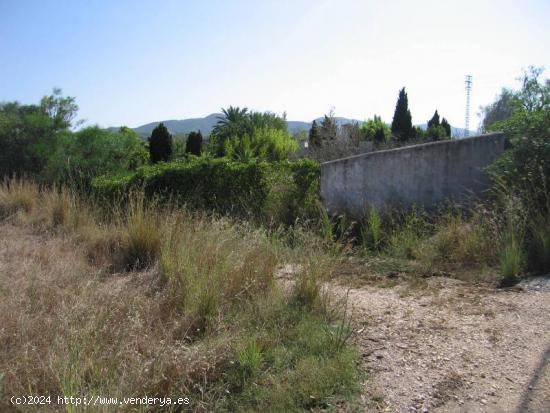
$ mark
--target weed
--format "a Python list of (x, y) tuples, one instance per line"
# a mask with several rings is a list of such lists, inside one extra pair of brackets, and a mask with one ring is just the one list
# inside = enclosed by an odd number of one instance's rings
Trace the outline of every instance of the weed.
[(364, 246), (371, 250), (375, 251), (379, 251), (381, 247), (382, 237), (382, 220), (380, 215), (377, 209), (372, 206), (369, 210), (365, 223), (362, 227), (361, 232), (362, 230), (361, 236)]

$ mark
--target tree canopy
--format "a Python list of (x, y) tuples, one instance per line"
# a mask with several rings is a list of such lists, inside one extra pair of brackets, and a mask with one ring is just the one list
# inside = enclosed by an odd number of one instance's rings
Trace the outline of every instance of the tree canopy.
[(159, 125), (153, 130), (150, 138), (149, 139), (149, 150), (151, 162), (156, 163), (163, 161), (168, 161), (171, 157), (173, 148), (172, 145), (172, 137), (165, 125), (163, 123), (159, 123)]
[(200, 129), (198, 132), (190, 132), (187, 138), (186, 145), (186, 153), (194, 155), (199, 156), (201, 155), (203, 139)]
[(404, 87), (399, 91), (399, 94), (391, 126), (391, 130), (398, 140), (404, 142), (415, 138), (416, 134), (412, 124), (412, 118), (408, 103), (408, 97)]
[(52, 94), (44, 97), (38, 105), (22, 105), (17, 102), (0, 103), (0, 176), (23, 175), (31, 175), (38, 176), (44, 169), (50, 156), (55, 150), (59, 136), (69, 132), (78, 109), (74, 97), (64, 97), (60, 89), (54, 89)]

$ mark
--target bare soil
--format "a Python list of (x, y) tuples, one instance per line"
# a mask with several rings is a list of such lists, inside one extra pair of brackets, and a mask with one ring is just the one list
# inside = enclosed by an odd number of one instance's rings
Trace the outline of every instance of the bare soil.
[(328, 287), (340, 296), (348, 294), (348, 303), (353, 308), (355, 321), (355, 337), (363, 357), (363, 367), (368, 374), (364, 387), (364, 404), (367, 411), (405, 412), (550, 412), (550, 287), (547, 279), (526, 282), (515, 288), (503, 290), (486, 285), (478, 286), (445, 277), (434, 277), (421, 282), (421, 287), (405, 282), (386, 283), (384, 288), (374, 283), (353, 288), (333, 283)]

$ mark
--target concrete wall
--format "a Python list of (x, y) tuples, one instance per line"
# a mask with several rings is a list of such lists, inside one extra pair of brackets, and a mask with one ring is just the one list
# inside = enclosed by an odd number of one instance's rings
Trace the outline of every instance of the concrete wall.
[(410, 207), (414, 205), (425, 208), (430, 208), (446, 200), (466, 203), (474, 196), (481, 196), (488, 187), (488, 180), (482, 169), (489, 165), (504, 151), (505, 143), (504, 134), (496, 133), (463, 139), (423, 144), (389, 150), (367, 153), (323, 163), (321, 177), (321, 194), (325, 205), (330, 213), (346, 213), (357, 218), (362, 217), (368, 206), (373, 206), (381, 210), (391, 207)]

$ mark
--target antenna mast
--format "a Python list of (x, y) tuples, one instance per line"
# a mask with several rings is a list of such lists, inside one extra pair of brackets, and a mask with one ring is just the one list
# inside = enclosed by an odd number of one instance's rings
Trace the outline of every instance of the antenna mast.
[(466, 87), (466, 100), (465, 121), (465, 126), (464, 137), (468, 137), (469, 135), (470, 105), (470, 95), (472, 87), (472, 76), (470, 75), (466, 75), (465, 83)]

